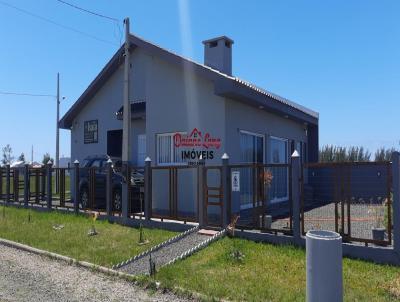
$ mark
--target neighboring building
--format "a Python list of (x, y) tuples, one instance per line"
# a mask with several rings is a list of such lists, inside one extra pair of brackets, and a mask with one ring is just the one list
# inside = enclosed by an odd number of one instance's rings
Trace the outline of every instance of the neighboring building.
[[(318, 160), (318, 113), (242, 80), (232, 75), (232, 53), (233, 41), (224, 36), (204, 41), (204, 64), (194, 62), (131, 34), (130, 39), (131, 43), (130, 96), (132, 117), (131, 128), (131, 149), (130, 160), (134, 165), (143, 166), (145, 157), (149, 156), (153, 161), (153, 166), (172, 165), (181, 165), (189, 161), (197, 161), (199, 153), (189, 153), (193, 150), (208, 151), (201, 155), (206, 158), (206, 164), (220, 164), (223, 152), (229, 154), (231, 163), (255, 162), (266, 163), (287, 163), (294, 149), (298, 150), (304, 160), (313, 162)], [(75, 103), (60, 121), (61, 128), (71, 129), (71, 159), (82, 162), (85, 157), (96, 154), (106, 154), (120, 158), (122, 151), (123, 71), (123, 47), (121, 47)], [(271, 198), (277, 201), (287, 199), (287, 173), (281, 177), (284, 184), (281, 191)], [(243, 200), (241, 205), (245, 206), (249, 201)], [(157, 191), (152, 198), (158, 199)], [(201, 147), (195, 143), (201, 141)]]
[(71, 158), (67, 157), (60, 157), (59, 162), (59, 167), (62, 168), (66, 168), (71, 166)]

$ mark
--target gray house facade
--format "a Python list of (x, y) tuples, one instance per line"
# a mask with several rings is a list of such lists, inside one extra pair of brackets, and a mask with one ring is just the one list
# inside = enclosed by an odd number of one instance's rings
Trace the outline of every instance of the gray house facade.
[[(143, 166), (145, 157), (149, 156), (152, 160), (152, 166), (195, 165), (201, 155), (207, 165), (217, 165), (221, 163), (221, 157), (225, 152), (229, 155), (231, 163), (287, 163), (292, 153), (296, 148), (305, 162), (318, 162), (318, 113), (238, 78), (232, 75), (232, 56), (233, 40), (224, 36), (204, 41), (204, 64), (198, 63), (171, 52), (131, 34), (130, 39), (130, 98), (132, 116), (131, 125), (131, 147), (130, 162), (136, 166)], [(71, 158), (82, 162), (87, 156), (107, 154), (116, 157), (121, 157), (123, 94), (123, 47), (121, 47), (61, 120), (60, 127), (71, 131)], [(195, 176), (189, 173), (180, 181), (183, 207), (190, 211), (196, 211), (196, 204), (188, 201), (196, 198), (194, 191), (189, 189), (195, 181)], [(153, 192), (154, 204), (161, 203), (165, 192), (161, 182)], [(274, 197), (277, 202), (285, 199), (284, 193)]]

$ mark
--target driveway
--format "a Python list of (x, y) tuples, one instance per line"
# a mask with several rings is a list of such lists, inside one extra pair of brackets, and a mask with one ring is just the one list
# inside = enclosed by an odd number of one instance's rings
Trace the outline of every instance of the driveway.
[(164, 294), (158, 293), (152, 294), (128, 282), (115, 277), (108, 276), (79, 267), (73, 265), (69, 265), (64, 262), (53, 260), (23, 251), (0, 245), (0, 301), (55, 301), (59, 302), (66, 301), (168, 301), (188, 301), (178, 298), (171, 294)]

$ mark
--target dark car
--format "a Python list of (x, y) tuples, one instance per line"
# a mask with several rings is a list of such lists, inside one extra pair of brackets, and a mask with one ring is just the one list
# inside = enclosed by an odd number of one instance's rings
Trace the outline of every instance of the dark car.
[[(80, 170), (79, 183), (80, 201), (82, 208), (87, 208), (106, 209), (106, 193), (107, 161), (111, 159), (112, 163), (112, 179), (111, 183), (112, 193), (112, 211), (120, 211), (122, 207), (122, 183), (126, 181), (121, 170), (122, 165), (120, 159), (111, 158), (106, 155), (103, 156), (92, 156), (85, 159)], [(143, 171), (135, 170), (131, 170), (130, 189), (130, 211), (135, 213), (143, 211), (143, 206), (144, 178)], [(90, 204), (91, 191), (94, 190), (94, 205)], [(91, 178), (94, 178), (94, 187), (89, 186)]]

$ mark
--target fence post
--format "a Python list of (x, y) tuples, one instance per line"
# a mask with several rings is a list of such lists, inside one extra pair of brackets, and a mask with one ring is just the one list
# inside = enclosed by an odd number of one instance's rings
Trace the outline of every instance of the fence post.
[(108, 159), (106, 167), (106, 207), (107, 215), (110, 221), (110, 218), (112, 214), (112, 160), (110, 159)]
[(221, 158), (222, 158), (222, 168), (221, 172), (222, 180), (223, 197), (222, 204), (222, 225), (224, 228), (228, 226), (230, 218), (229, 216), (230, 206), (230, 200), (229, 196), (230, 190), (230, 176), (229, 157), (227, 153), (224, 153)]
[(41, 200), (44, 201), (45, 201), (46, 189), (46, 168), (44, 164), (42, 168), (41, 171), (42, 169), (41, 180)]
[(198, 169), (198, 219), (199, 227), (204, 227), (205, 225), (205, 195), (204, 197), (205, 191), (205, 177), (206, 179), (205, 170), (205, 160), (200, 156), (199, 160)]
[(144, 182), (144, 210), (145, 220), (150, 220), (152, 215), (152, 176), (151, 163), (151, 159), (150, 157), (146, 157), (145, 161)]
[(392, 152), (392, 177), (393, 197), (392, 204), (393, 212), (392, 210), (393, 216), (393, 246), (396, 253), (400, 254), (400, 152)]
[(24, 207), (26, 207), (27, 208), (29, 204), (29, 192), (30, 186), (29, 169), (29, 165), (27, 164), (25, 164), (24, 175)]
[(74, 204), (74, 211), (77, 215), (79, 212), (79, 206), (80, 198), (79, 193), (80, 195), (79, 188), (79, 162), (80, 161), (76, 160), (74, 162), (74, 200), (73, 198)]
[(46, 167), (47, 181), (47, 208), (50, 209), (52, 208), (52, 164), (51, 160), (49, 160)]
[(300, 219), (300, 176), (301, 170), (299, 153), (295, 150), (291, 157), (291, 179), (292, 201), (291, 199), (293, 212), (292, 214), (294, 242), (298, 244), (301, 238)]
[(130, 201), (129, 194), (130, 179), (128, 179), (128, 177), (129, 171), (128, 173), (129, 166), (129, 162), (124, 162), (122, 167), (122, 171), (125, 181), (123, 179), (122, 184), (122, 190), (121, 194), (122, 198), (121, 204), (121, 208), (122, 222), (126, 222), (128, 218), (129, 206)]
[(6, 164), (6, 203), (9, 203), (10, 201), (10, 188), (11, 190), (10, 185), (11, 184), (10, 177), (10, 164), (8, 164), (10, 163)]

